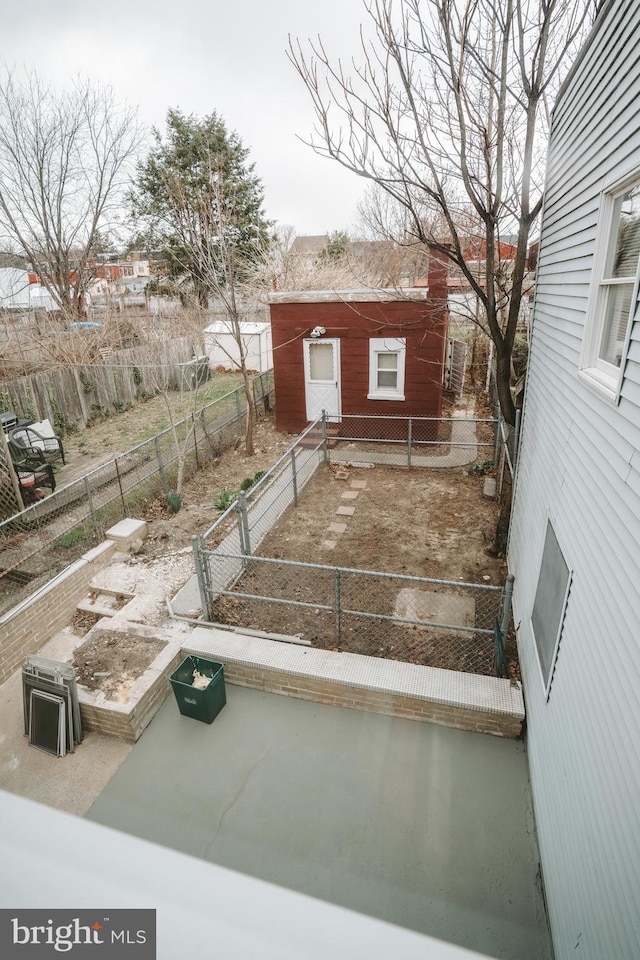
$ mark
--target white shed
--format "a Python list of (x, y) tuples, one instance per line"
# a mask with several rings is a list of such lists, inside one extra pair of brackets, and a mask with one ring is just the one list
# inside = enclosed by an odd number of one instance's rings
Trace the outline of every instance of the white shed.
[(510, 569), (515, 575), (513, 607), (527, 707), (527, 745), (541, 859), (556, 960), (636, 960), (640, 955), (640, 386), (640, 72), (640, 0), (610, 0), (602, 5), (593, 33), (577, 59), (554, 108), (540, 246), (529, 365), (508, 555)]
[[(240, 323), (242, 348), (248, 370), (263, 373), (270, 369), (273, 365), (271, 326), (269, 322), (255, 321), (244, 321)], [(211, 370), (221, 367), (233, 370), (239, 369), (241, 357), (239, 346), (228, 321), (219, 320), (205, 329), (205, 349), (209, 356)]]

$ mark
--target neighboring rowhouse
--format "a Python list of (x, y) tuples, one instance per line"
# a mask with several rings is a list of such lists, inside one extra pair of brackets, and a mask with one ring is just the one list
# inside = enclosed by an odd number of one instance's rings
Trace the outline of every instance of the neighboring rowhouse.
[(513, 607), (526, 696), (530, 769), (543, 870), (556, 960), (636, 960), (640, 955), (640, 323), (638, 308), (640, 273), (640, 11), (639, 0), (614, 0), (603, 5), (591, 36), (570, 73), (554, 109), (538, 269), (530, 359), (508, 557), (515, 580)]
[(276, 418), (278, 430), (296, 433), (321, 416), (323, 409), (337, 422), (343, 414), (370, 414), (388, 416), (439, 417), (442, 409), (443, 371), (447, 339), (447, 294), (445, 265), (431, 256), (428, 289), (382, 290), (312, 291), (271, 294), (269, 298), (273, 343), (275, 389), (277, 398)]
[(0, 310), (29, 310), (40, 309), (51, 311), (56, 309), (56, 305), (51, 296), (39, 282), (37, 276), (21, 268), (11, 267), (0, 268)]

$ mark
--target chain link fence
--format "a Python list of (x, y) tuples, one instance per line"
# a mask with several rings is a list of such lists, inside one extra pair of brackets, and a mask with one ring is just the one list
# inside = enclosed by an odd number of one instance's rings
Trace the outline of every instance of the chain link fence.
[(497, 422), (495, 418), (471, 418), (464, 416), (441, 418), (359, 415), (342, 415), (339, 420), (328, 418), (320, 422), (327, 439), (328, 456), (331, 462), (373, 463), (408, 467), (417, 466), (461, 466), (479, 459), (489, 461), (494, 458), (497, 440)]
[[(312, 424), (271, 468), (268, 472), (246, 491), (240, 491), (238, 500), (231, 504), (211, 527), (195, 540), (196, 564), (199, 556), (215, 550), (217, 556), (227, 558), (218, 573), (229, 584), (243, 571), (243, 558), (254, 553), (285, 511), (292, 505), (297, 505), (299, 497), (306, 484), (315, 472), (324, 455), (324, 441), (317, 424)], [(207, 565), (198, 566), (204, 610), (208, 608), (210, 593), (215, 590)]]
[[(50, 579), (102, 537), (105, 530), (134, 511), (144, 500), (174, 488), (178, 467), (178, 453), (172, 429), (167, 430), (116, 457), (79, 479), (63, 487), (0, 523), (0, 615), (40, 585)], [(246, 402), (242, 386), (202, 408), (176, 425), (177, 434), (185, 459), (185, 477), (191, 475), (202, 465), (236, 442), (244, 427)], [(253, 379), (256, 414), (261, 415), (270, 409), (273, 392), (273, 379), (270, 371)], [(8, 465), (0, 451), (0, 506), (7, 512), (15, 511), (17, 500)]]
[[(209, 616), (211, 621), (282, 635), (297, 637), (313, 646), (491, 676), (496, 672), (495, 630), (504, 617), (506, 588), (306, 563), (255, 556), (232, 555), (206, 551), (202, 554), (210, 592)], [(232, 564), (234, 577), (228, 579)]]
[[(363, 418), (341, 418), (353, 426), (347, 438), (338, 437), (334, 426), (325, 419), (312, 424), (259, 482), (239, 498), (213, 526), (193, 542), (204, 620), (280, 636), (285, 635), (325, 649), (335, 649), (485, 675), (501, 672), (503, 664), (498, 662), (499, 645), (509, 619), (511, 580), (501, 587), (302, 562), (258, 555), (260, 544), (289, 506), (297, 505), (302, 490), (321, 462), (340, 462), (339, 443), (345, 443), (349, 461), (417, 466), (428, 456), (413, 452), (412, 428), (406, 418), (385, 418), (379, 426), (383, 439), (374, 441), (371, 421), (362, 429)], [(458, 428), (451, 424), (422, 420), (420, 430), (436, 435), (416, 442), (432, 448), (442, 443), (441, 432), (448, 432), (448, 450), (441, 455), (457, 457), (464, 448), (466, 461), (475, 459), (478, 444), (495, 449), (494, 421), (460, 421), (458, 448), (451, 444)], [(479, 439), (481, 423), (487, 426), (487, 440)]]

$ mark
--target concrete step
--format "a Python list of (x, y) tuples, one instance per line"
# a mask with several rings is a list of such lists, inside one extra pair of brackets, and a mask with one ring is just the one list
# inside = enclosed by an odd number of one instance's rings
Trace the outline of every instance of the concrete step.
[[(298, 446), (304, 449), (308, 449), (317, 447), (322, 443), (323, 437), (322, 427), (311, 431), (303, 437)], [(327, 446), (332, 449), (337, 445), (339, 430), (339, 425), (331, 424), (327, 426)]]
[[(92, 594), (84, 598), (77, 604), (76, 609), (82, 612), (92, 614), (98, 617), (113, 617), (125, 607), (134, 595), (116, 591), (102, 591), (96, 595)], [(126, 598), (124, 604), (120, 598)]]
[(103, 594), (108, 596), (117, 597), (121, 596), (129, 598), (129, 599), (134, 597), (135, 593), (120, 589), (102, 585), (91, 582), (89, 585), (90, 590), (100, 594)]

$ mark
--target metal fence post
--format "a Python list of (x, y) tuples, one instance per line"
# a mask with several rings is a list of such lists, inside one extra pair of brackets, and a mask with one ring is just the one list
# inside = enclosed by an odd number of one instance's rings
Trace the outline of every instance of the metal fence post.
[(291, 454), (292, 480), (294, 504), (297, 508), (298, 504), (297, 473), (295, 449), (291, 449)]
[(409, 469), (411, 466), (411, 458), (412, 436), (412, 419), (411, 416), (408, 420), (407, 450), (407, 465)]
[(166, 498), (168, 491), (168, 489), (160, 447), (159, 438), (156, 434), (154, 439), (155, 443), (156, 456), (158, 461), (160, 475), (163, 492)]
[(325, 464), (328, 462), (328, 448), (327, 425), (327, 415), (325, 409), (322, 412), (322, 432), (323, 454), (323, 460)]
[(200, 536), (192, 536), (192, 547), (195, 567), (203, 615), (204, 620), (210, 620), (209, 592), (207, 588), (207, 582), (204, 571), (204, 562), (202, 554), (202, 544)]
[(197, 439), (197, 429), (195, 419), (195, 415), (193, 412), (191, 416), (192, 421), (193, 437), (196, 465), (196, 469), (199, 470), (200, 468), (198, 448)]
[(117, 456), (114, 461), (119, 488), (120, 496), (122, 504), (123, 512), (123, 518), (126, 517), (127, 509), (123, 491), (122, 483), (118, 465), (118, 461)]
[(239, 500), (236, 500), (235, 505), (234, 505), (237, 518), (238, 532), (240, 544), (240, 551), (244, 556), (247, 552), (245, 546), (245, 537), (243, 524)]
[(341, 591), (340, 570), (335, 567), (335, 598), (334, 602), (335, 618), (335, 638), (336, 644), (340, 644), (341, 632)]
[(514, 581), (514, 576), (510, 573), (506, 578), (504, 590), (504, 600), (502, 616), (502, 621), (500, 627), (503, 635), (506, 636), (508, 629), (511, 610), (511, 605)]
[(248, 519), (246, 492), (240, 491), (238, 498), (238, 506), (240, 521), (242, 552), (246, 555), (251, 555), (250, 533)]
[(86, 476), (84, 478), (84, 485), (87, 498), (89, 505), (92, 522), (96, 539), (100, 540), (100, 532), (96, 514), (94, 509), (89, 482)]

